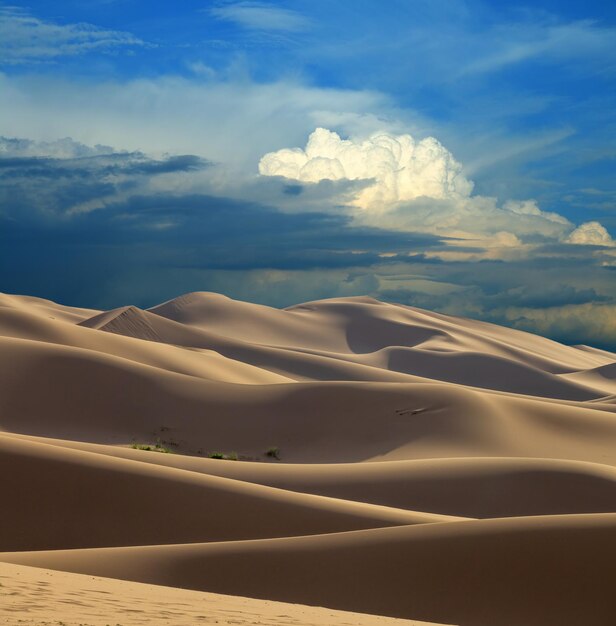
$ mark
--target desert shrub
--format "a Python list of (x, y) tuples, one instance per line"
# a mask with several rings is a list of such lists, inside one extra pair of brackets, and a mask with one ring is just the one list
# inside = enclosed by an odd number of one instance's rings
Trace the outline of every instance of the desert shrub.
[(273, 446), (268, 449), (265, 453), (265, 455), (271, 458), (273, 458), (277, 460), (280, 460), (280, 449), (277, 447)]
[(237, 452), (232, 452), (227, 454), (220, 452), (213, 452), (207, 455), (209, 458), (214, 459), (232, 460), (237, 461), (239, 458)]
[(132, 450), (133, 449), (148, 451), (153, 451), (163, 453), (173, 453), (170, 449), (164, 446), (159, 443), (154, 444), (153, 446), (148, 444), (139, 444), (135, 443), (131, 445)]

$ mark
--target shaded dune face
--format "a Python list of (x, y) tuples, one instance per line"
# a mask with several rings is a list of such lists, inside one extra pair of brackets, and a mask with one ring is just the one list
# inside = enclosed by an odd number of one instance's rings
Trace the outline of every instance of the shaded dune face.
[(616, 533), (616, 354), (590, 348), (566, 346), (523, 332), (366, 298), (345, 298), (311, 302), (280, 310), (201, 292), (179, 297), (145, 311), (131, 305), (108, 311), (73, 308), (30, 297), (0, 295), (0, 484), (6, 505), (0, 518), (0, 561), (159, 585), (304, 604), (412, 620), (470, 626), (609, 625), (616, 610), (612, 595)]
[(515, 518), (445, 524), (440, 523), (315, 536), (241, 542), (64, 551), (0, 555), (0, 559), (26, 565), (168, 585), (178, 584), (182, 587), (316, 605), (396, 617), (406, 617), (447, 623), (508, 626), (558, 624), (611, 624), (616, 602), (611, 594), (613, 547), (616, 540), (616, 515)]

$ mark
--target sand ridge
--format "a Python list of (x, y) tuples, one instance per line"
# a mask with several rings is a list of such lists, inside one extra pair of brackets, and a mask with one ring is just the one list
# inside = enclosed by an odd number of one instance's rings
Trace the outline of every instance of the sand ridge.
[[(616, 355), (584, 346), (570, 347), (528, 333), (366, 298), (342, 298), (306, 303), (283, 310), (238, 301), (199, 291), (144, 310), (131, 305), (108, 311), (74, 308), (26, 296), (0, 295), (0, 483), (7, 503), (0, 524), (0, 568), (31, 581), (33, 565), (58, 581), (56, 592), (38, 595), (35, 606), (52, 606), (57, 619), (84, 619), (64, 602), (68, 588), (96, 625), (96, 611), (114, 611), (136, 597), (136, 583), (163, 585), (169, 594), (214, 593), (261, 598), (250, 615), (259, 624), (274, 623), (267, 601), (282, 601), (411, 620), (467, 626), (607, 625), (616, 611), (611, 598), (616, 541)], [(119, 599), (116, 608), (95, 603), (96, 591), (76, 587), (84, 574), (118, 580), (95, 579), (101, 590), (111, 584)], [(204, 619), (232, 620), (231, 603), (251, 600), (213, 598)], [(288, 623), (343, 624), (304, 606)], [(16, 598), (37, 597), (34, 580), (17, 590)], [(199, 600), (191, 595), (181, 619), (191, 619)], [(156, 592), (142, 588), (143, 604)], [(238, 461), (207, 458), (215, 452)]]

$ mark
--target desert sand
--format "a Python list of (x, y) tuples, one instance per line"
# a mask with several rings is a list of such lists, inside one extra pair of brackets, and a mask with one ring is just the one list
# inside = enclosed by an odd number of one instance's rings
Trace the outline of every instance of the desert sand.
[(616, 354), (586, 346), (566, 346), (529, 333), (360, 297), (311, 302), (280, 310), (202, 292), (185, 295), (145, 311), (133, 306), (104, 311), (68, 307), (31, 297), (0, 294), (0, 480), (4, 500), (0, 520), (0, 623), (135, 624), (141, 623), (386, 624), (423, 622), (471, 626), (609, 626), (616, 621)]
[(321, 626), (325, 624), (332, 626), (436, 626), (421, 622), (331, 610), (327, 609), (185, 590), (68, 573), (59, 571), (0, 563), (0, 589), (3, 601), (0, 605), (0, 624), (20, 624), (24, 626), (136, 626), (154, 624), (172, 624), (176, 626), (210, 625), (235, 626)]

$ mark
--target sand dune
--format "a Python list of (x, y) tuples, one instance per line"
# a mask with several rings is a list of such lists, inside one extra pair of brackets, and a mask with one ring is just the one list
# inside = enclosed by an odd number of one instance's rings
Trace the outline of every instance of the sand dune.
[(503, 356), (519, 355), (519, 360), (536, 366), (540, 363), (552, 363), (558, 372), (601, 364), (594, 359), (602, 359), (598, 354), (581, 354), (578, 349), (561, 345), (540, 337), (486, 323), (443, 315), (411, 307), (385, 304), (371, 298), (340, 298), (302, 304), (281, 311), (258, 305), (234, 301), (218, 294), (200, 292), (185, 295), (150, 309), (158, 315), (190, 326), (194, 326), (227, 336), (253, 342), (257, 336), (260, 343), (358, 353), (372, 352), (391, 346), (414, 346), (434, 344), (436, 349), (467, 350), (482, 346), (481, 353), (502, 351)]
[(53, 623), (68, 626), (109, 626), (114, 623), (129, 626), (171, 624), (178, 626), (191, 626), (198, 624), (228, 626), (274, 626), (280, 624), (291, 626), (383, 626), (429, 626), (426, 622), (404, 620), (283, 603), (192, 591), (170, 587), (156, 586), (67, 573), (59, 571), (0, 563), (0, 582), (4, 599), (0, 606), (0, 623), (30, 626)]
[[(424, 313), (387, 307), (374, 300), (362, 299), (359, 304), (333, 301), (275, 311), (266, 307), (235, 302), (216, 294), (190, 294), (146, 311), (127, 306), (82, 321), (81, 325), (141, 339), (216, 350), (235, 360), (248, 360), (268, 369), (289, 374), (295, 378), (328, 379), (341, 374), (343, 380), (356, 380), (348, 366), (346, 371), (340, 371), (341, 361), (430, 379), (519, 393), (568, 399), (589, 399), (597, 396), (596, 390), (561, 379), (554, 375), (594, 362), (580, 357), (579, 351), (549, 343), (539, 354), (529, 353), (528, 344), (515, 331), (503, 332), (508, 341), (495, 338), (496, 332), (477, 322), (472, 332), (466, 329), (453, 331), (451, 322), (435, 321)], [(370, 372), (363, 380), (383, 380), (377, 372)], [(259, 338), (260, 350), (254, 348), (255, 336)], [(327, 359), (328, 364), (322, 364), (314, 358)], [(289, 348), (302, 349), (299, 354), (295, 351), (289, 354)], [(389, 378), (393, 382), (404, 382), (400, 379)]]
[[(614, 511), (616, 499), (616, 468), (608, 465), (550, 459), (490, 458), (431, 459), (374, 463), (300, 464), (242, 462), (238, 463), (172, 454), (157, 454), (123, 447), (17, 435), (12, 436), (27, 442), (36, 442), (159, 466), (275, 487), (289, 491), (380, 505), (411, 511), (421, 511), (460, 517), (484, 518), (573, 513), (597, 513)], [(9, 437), (0, 435), (0, 451)]]
[(500, 395), (459, 386), (430, 383), (403, 384), (346, 382), (244, 385), (210, 381), (157, 368), (99, 352), (29, 340), (0, 338), (1, 357), (0, 381), (0, 426), (11, 432), (115, 443), (152, 442), (164, 429), (184, 453), (213, 450), (232, 451), (258, 459), (269, 446), (279, 446), (287, 462), (331, 462), (467, 456), (525, 456), (543, 458), (564, 458), (602, 463), (616, 462), (614, 405), (608, 403), (550, 402), (524, 396)]
[(0, 293), (0, 308), (5, 309), (15, 309), (27, 314), (33, 314), (45, 319), (50, 319), (75, 323), (88, 318), (95, 314), (95, 310), (90, 309), (65, 306), (52, 301), (30, 296), (22, 296)]
[(609, 394), (613, 392), (616, 379), (616, 363), (612, 363), (604, 365), (588, 370), (565, 375), (568, 380), (588, 386), (598, 390), (602, 390)]
[(613, 548), (616, 544), (616, 514), (531, 517), (438, 524), (257, 541), (27, 553), (0, 554), (0, 560), (39, 567), (211, 591), (287, 601), (397, 617), (413, 617), (465, 624), (516, 626), (543, 626), (547, 624), (606, 626), (616, 613), (616, 599), (613, 595)]
[[(136, 545), (256, 538), (324, 533), (363, 528), (456, 520), (464, 518), (444, 516), (288, 491), (217, 476), (197, 473), (20, 440), (0, 437), (0, 472), (11, 478), (3, 488), (4, 497), (15, 505), (6, 509), (0, 519), (0, 551), (72, 548), (90, 546)], [(75, 515), (85, 500), (87, 504), (79, 515)]]
[[(284, 310), (235, 301), (217, 294), (192, 293), (145, 310), (130, 305), (109, 311), (73, 308), (25, 296), (0, 295), (0, 483), (6, 504), (0, 517), (0, 561), (100, 576), (464, 626), (607, 625), (616, 610), (610, 595), (616, 540), (616, 355), (585, 346), (570, 347), (520, 331), (364, 298), (344, 298), (307, 303)], [(137, 593), (129, 583), (98, 581), (113, 586), (121, 604)], [(229, 600), (218, 597), (207, 610), (224, 622)], [(255, 605), (255, 624), (275, 620), (266, 604)], [(213, 452), (239, 457), (239, 461), (206, 458)], [(330, 618), (316, 611), (313, 623), (339, 623)], [(130, 448), (137, 443), (172, 454)], [(49, 596), (39, 596), (39, 604), (56, 602)], [(27, 584), (20, 593), (35, 593)]]
[(587, 353), (601, 357), (607, 358), (608, 360), (612, 361), (616, 360), (616, 353), (604, 350), (581, 344), (574, 347)]

